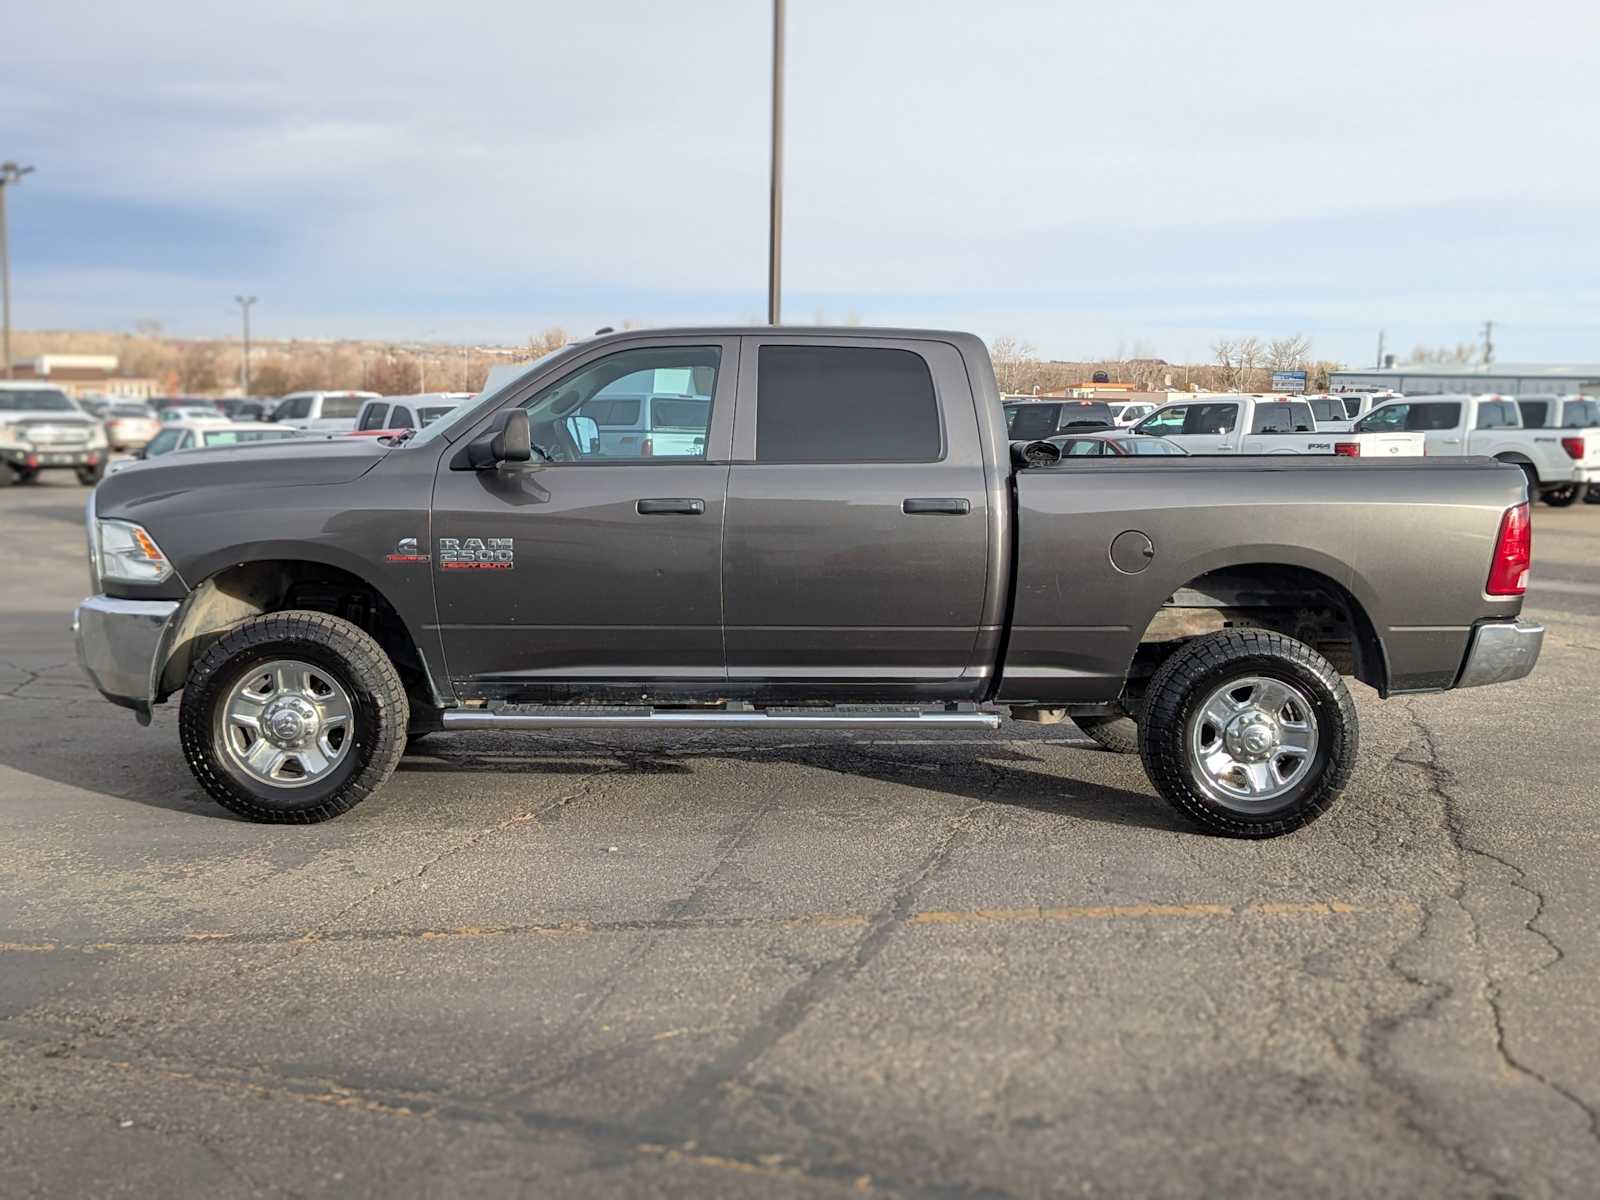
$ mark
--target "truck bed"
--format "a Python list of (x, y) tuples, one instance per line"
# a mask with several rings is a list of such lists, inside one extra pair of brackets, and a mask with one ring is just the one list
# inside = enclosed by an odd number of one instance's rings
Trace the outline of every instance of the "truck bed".
[[(1003, 665), (1001, 699), (1058, 704), (1115, 699), (1148, 623), (1177, 592), (1210, 572), (1261, 564), (1284, 564), (1347, 593), (1369, 620), (1383, 658), (1385, 693), (1430, 690), (1452, 686), (1476, 622), (1515, 615), (1521, 605), (1483, 594), (1492, 551), (1505, 510), (1526, 499), (1523, 472), (1490, 459), (1365, 459), (1252, 456), (1088, 458), (1016, 471), (1016, 583), (1010, 634)], [(1126, 534), (1117, 557), (1132, 573), (1112, 562), (1112, 546)], [(1150, 540), (1150, 557), (1139, 556), (1140, 534)]]

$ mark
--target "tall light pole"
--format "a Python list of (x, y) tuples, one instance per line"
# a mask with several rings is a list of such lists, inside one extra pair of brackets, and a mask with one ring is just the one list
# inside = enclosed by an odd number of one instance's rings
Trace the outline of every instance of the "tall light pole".
[(11, 346), (11, 314), (8, 247), (6, 226), (5, 191), (7, 186), (19, 183), (22, 177), (34, 171), (33, 166), (22, 166), (11, 160), (0, 165), (0, 295), (3, 308), (3, 349), (0, 353), (0, 362), (3, 366), (5, 379), (13, 378)]
[(245, 398), (250, 397), (250, 309), (257, 300), (255, 296), (236, 295), (233, 299), (241, 306), (242, 316), (241, 394)]
[(771, 163), (770, 186), (768, 320), (771, 325), (780, 324), (782, 211), (784, 59), (785, 0), (773, 0), (773, 43), (771, 129)]

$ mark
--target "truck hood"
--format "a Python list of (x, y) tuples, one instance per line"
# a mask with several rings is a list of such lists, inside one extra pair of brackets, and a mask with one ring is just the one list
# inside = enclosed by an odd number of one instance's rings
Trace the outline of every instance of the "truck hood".
[(123, 503), (147, 500), (160, 495), (212, 487), (281, 487), (348, 483), (362, 477), (386, 457), (392, 448), (372, 438), (324, 438), (308, 437), (214, 448), (181, 451), (151, 460), (135, 462), (104, 479), (96, 491), (96, 505), (102, 514)]

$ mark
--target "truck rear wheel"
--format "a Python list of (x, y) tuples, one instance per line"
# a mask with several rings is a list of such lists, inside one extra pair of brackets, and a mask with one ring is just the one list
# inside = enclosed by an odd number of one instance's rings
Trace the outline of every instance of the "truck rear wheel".
[(231, 627), (197, 659), (187, 679), (180, 708), (180, 734), (185, 755), (199, 783), (224, 807), (251, 820), (272, 823), (314, 823), (344, 813), (376, 790), (393, 772), (404, 748), (409, 711), (406, 693), (395, 668), (379, 644), (352, 623), (320, 612), (292, 611), (265, 615)]
[(1262, 838), (1288, 833), (1312, 822), (1334, 805), (1352, 773), (1358, 747), (1358, 723), (1352, 699), (1334, 666), (1308, 646), (1272, 631), (1234, 628), (1194, 639), (1168, 658), (1157, 672), (1147, 690), (1140, 729), (1140, 754), (1149, 778), (1167, 801), (1209, 831), (1227, 836)]
[(1542, 492), (1540, 497), (1545, 503), (1555, 507), (1565, 507), (1570, 506), (1577, 502), (1584, 489), (1581, 485), (1574, 483)]
[(1081, 731), (1103, 749), (1117, 753), (1137, 753), (1139, 748), (1139, 731), (1137, 722), (1129, 716), (1118, 714), (1114, 715), (1093, 715), (1073, 716), (1073, 721)]

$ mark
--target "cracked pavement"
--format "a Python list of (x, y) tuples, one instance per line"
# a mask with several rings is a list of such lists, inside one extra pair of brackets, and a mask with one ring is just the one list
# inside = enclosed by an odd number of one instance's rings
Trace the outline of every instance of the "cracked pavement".
[(10, 1196), (771, 1196), (1321, 1195), (1590, 1196), (1600, 1175), (1600, 839), (1595, 647), (1600, 645), (1600, 508), (1535, 511), (1535, 586), (1527, 609), (1550, 628), (1539, 672), (1519, 685), (1382, 702), (1358, 687), (1364, 756), (1343, 805), (1309, 830), (1262, 844), (1200, 836), (1158, 802), (1135, 760), (1098, 752), (1071, 728), (1007, 724), (997, 735), (441, 735), (407, 758), (390, 786), (339, 821), (306, 828), (242, 824), (206, 800), (183, 766), (170, 707), (146, 731), (92, 693), (74, 665), (66, 616), (83, 589), (81, 489), (52, 482), (0, 493), (7, 571), (0, 584), (0, 1195)]

